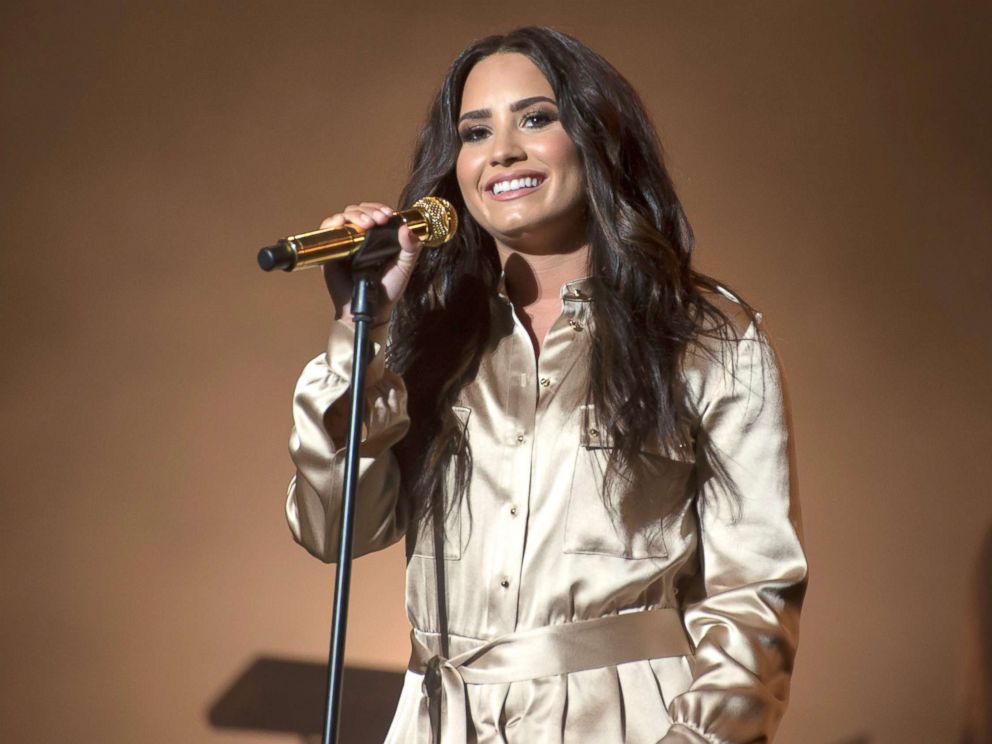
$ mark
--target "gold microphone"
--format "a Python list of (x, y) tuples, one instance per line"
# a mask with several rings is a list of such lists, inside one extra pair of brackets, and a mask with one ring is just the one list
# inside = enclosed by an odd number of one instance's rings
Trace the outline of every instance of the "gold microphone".
[[(347, 223), (343, 227), (319, 230), (288, 237), (280, 240), (274, 245), (261, 249), (257, 255), (259, 265), (265, 272), (277, 269), (292, 271), (320, 265), (327, 262), (349, 258), (359, 251), (365, 241), (367, 230), (356, 225)], [(452, 238), (458, 227), (457, 211), (447, 200), (431, 195), (418, 200), (411, 208), (394, 213), (386, 224), (380, 227), (396, 229), (405, 224), (427, 247), (438, 247)]]

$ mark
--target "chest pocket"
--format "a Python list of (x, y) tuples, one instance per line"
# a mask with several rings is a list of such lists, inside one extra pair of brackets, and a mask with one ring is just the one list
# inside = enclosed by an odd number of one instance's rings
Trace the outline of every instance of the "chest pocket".
[(609, 501), (603, 500), (604, 480), (609, 456), (613, 445), (605, 431), (599, 427), (593, 405), (584, 405), (581, 410), (580, 442), (577, 450), (564, 529), (564, 552), (568, 553), (612, 556), (627, 559), (664, 559), (668, 554), (664, 533), (666, 516), (676, 514), (689, 497), (693, 481), (694, 457), (690, 448), (644, 448), (635, 471), (629, 479), (615, 478)]
[[(462, 525), (467, 521), (467, 509), (465, 505), (465, 496), (445, 514), (444, 531), (444, 560), (461, 560), (464, 546), (463, 541), (468, 538), (469, 530)], [(434, 558), (435, 553), (435, 538), (432, 520), (427, 518), (414, 536), (415, 541), (413, 556)], [(463, 438), (468, 436), (468, 424), (471, 414), (471, 408), (453, 405), (452, 409), (461, 427)], [(447, 493), (451, 494), (454, 487), (454, 479), (453, 468), (449, 468)]]

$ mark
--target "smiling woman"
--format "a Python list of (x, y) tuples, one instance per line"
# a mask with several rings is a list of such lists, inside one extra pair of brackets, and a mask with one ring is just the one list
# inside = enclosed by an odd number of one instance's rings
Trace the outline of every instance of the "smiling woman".
[(492, 237), (504, 267), (512, 273), (508, 286), (516, 289), (515, 305), (538, 353), (561, 307), (556, 291), (564, 280), (584, 276), (588, 255), (585, 214), (586, 201), (583, 168), (579, 151), (562, 125), (552, 86), (529, 57), (518, 53), (496, 53), (478, 62), (468, 75), (462, 94), (459, 134), (462, 144), (456, 162), (457, 181), (467, 210), (486, 234)]
[(459, 133), (462, 143), (456, 166), (458, 184), (470, 215), (495, 241), (502, 254), (514, 250), (530, 253), (567, 252), (587, 243), (584, 227), (585, 192), (583, 168), (579, 151), (563, 127), (553, 89), (547, 79), (527, 56), (517, 53), (498, 53), (487, 57), (473, 67), (466, 80), (462, 95)]
[[(456, 206), (462, 227), (444, 250), (423, 252), (409, 231), (400, 231), (401, 252), (382, 280), (388, 300), (379, 321), (380, 346), (369, 374), (355, 538), (358, 554), (407, 540), (407, 609), (413, 629), (410, 667), (388, 742), (564, 742), (697, 744), (770, 741), (786, 706), (807, 568), (799, 537), (786, 414), (776, 361), (752, 308), (691, 266), (692, 234), (662, 159), (656, 136), (635, 92), (612, 66), (576, 40), (546, 28), (526, 28), (473, 43), (451, 65), (422, 132), (402, 205), (434, 193)], [(350, 292), (347, 272), (331, 264), (324, 272), (337, 312), (326, 351), (307, 365), (296, 389), (291, 453), (298, 468), (287, 499), (287, 517), (296, 540), (324, 561), (335, 557), (344, 442), (341, 411), (349, 404), (352, 334), (346, 300)], [(383, 224), (393, 208), (365, 201), (325, 219), (324, 226)]]

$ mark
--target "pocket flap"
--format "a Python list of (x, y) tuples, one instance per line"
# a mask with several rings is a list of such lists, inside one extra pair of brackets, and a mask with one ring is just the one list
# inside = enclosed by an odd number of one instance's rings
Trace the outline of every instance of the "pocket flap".
[[(586, 404), (581, 407), (580, 445), (586, 449), (610, 448), (614, 447), (614, 441), (607, 429), (599, 422), (594, 404)], [(668, 444), (660, 445), (653, 439), (642, 446), (641, 451), (647, 454), (661, 457), (678, 462), (695, 463), (695, 458), (692, 446), (685, 444)], [(691, 437), (686, 437), (687, 441), (692, 442)]]

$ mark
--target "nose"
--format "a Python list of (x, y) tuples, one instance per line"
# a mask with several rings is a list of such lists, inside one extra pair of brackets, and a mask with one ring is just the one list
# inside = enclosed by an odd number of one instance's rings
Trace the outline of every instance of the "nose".
[(526, 152), (518, 140), (515, 130), (510, 127), (496, 131), (490, 141), (492, 145), (490, 156), (490, 164), (504, 166), (526, 159)]

